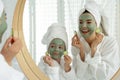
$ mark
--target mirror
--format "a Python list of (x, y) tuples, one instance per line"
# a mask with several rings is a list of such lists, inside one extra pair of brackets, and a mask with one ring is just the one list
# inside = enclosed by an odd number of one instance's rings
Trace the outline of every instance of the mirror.
[[(26, 45), (26, 41), (25, 43), (23, 35), (24, 36), (26, 37), (25, 34), (23, 34), (23, 30), (26, 25), (24, 26), (25, 25), (21, 23), (23, 23), (24, 16), (23, 18), (23, 13), (25, 2), (25, 0), (18, 0), (17, 5), (16, 7), (14, 16), (13, 21), (13, 25), (14, 35), (22, 39), (23, 44), (24, 46), (23, 48), (17, 56), (18, 61), (22, 69), (26, 75), (29, 80), (48, 80), (48, 78), (40, 71), (36, 65), (39, 61), (39, 59), (37, 62), (33, 62), (37, 60), (35, 60), (33, 61), (31, 57), (33, 57), (33, 59), (35, 59), (34, 55), (32, 56), (33, 53), (29, 54), (30, 50), (28, 50), (29, 48), (29, 44), (27, 47)], [(64, 0), (57, 0), (59, 1), (55, 3), (57, 3), (61, 6), (57, 7), (59, 10), (59, 7), (61, 11), (59, 11), (58, 10), (59, 14), (56, 15), (62, 15), (65, 17), (58, 16), (58, 17), (53, 19), (53, 21), (49, 20), (48, 19), (48, 23), (49, 24), (44, 25), (39, 25), (40, 28), (42, 26), (42, 27), (45, 31), (47, 29), (44, 26), (48, 26), (53, 22), (60, 22), (66, 25), (66, 26), (70, 26), (70, 28), (74, 29), (69, 31), (69, 33), (72, 35), (70, 32), (72, 32), (75, 29), (73, 27), (77, 26), (76, 23), (73, 23), (76, 21), (71, 21), (71, 23), (72, 25), (66, 24), (66, 23), (70, 23), (70, 22), (68, 21), (64, 22), (64, 20), (68, 18), (69, 20), (69, 18), (64, 15), (67, 14), (70, 16), (74, 14), (75, 15), (79, 12), (73, 13), (75, 12), (71, 13), (65, 13), (65, 14), (59, 12), (62, 12), (65, 10), (61, 9), (62, 8), (66, 5), (62, 5), (62, 1)], [(116, 80), (118, 77), (120, 73), (120, 71), (119, 71), (114, 75), (116, 76), (113, 76), (112, 80)], [(46, 14), (42, 13), (36, 12), (35, 15), (36, 13), (36, 17), (34, 17), (34, 19), (38, 17), (38, 14), (44, 15)], [(45, 18), (45, 21), (43, 17), (42, 20), (41, 20), (37, 22), (44, 23), (47, 21)], [(41, 3), (41, 7), (42, 5), (42, 2), (37, 1), (40, 3)], [(73, 16), (70, 20), (74, 19), (74, 18)], [(38, 9), (35, 11), (40, 10), (43, 11), (40, 9)], [(72, 10), (76, 9), (77, 8), (73, 8)], [(53, 14), (55, 17), (56, 13)], [(46, 10), (45, 13), (48, 13)], [(35, 12), (31, 12), (31, 14), (33, 13)], [(44, 33), (40, 33), (38, 34), (42, 34)], [(35, 8), (33, 8), (32, 11), (34, 11), (33, 9)], [(49, 13), (52, 12), (51, 10)], [(44, 5), (45, 3), (43, 1)], [(79, 3), (82, 4), (82, 2)], [(72, 7), (74, 6), (72, 5), (71, 5)], [(57, 12), (57, 10), (55, 10), (56, 12)], [(47, 17), (50, 18), (52, 18), (51, 17)], [(31, 25), (35, 26), (33, 24)], [(42, 0), (44, 1), (45, 1), (46, 0)], [(38, 26), (37, 24), (36, 27)], [(42, 28), (38, 29), (39, 30)], [(41, 41), (40, 38), (39, 40)], [(37, 3), (36, 5), (38, 5)], [(54, 6), (56, 6), (55, 4)], [(77, 10), (79, 10), (78, 8)], [(51, 14), (49, 15), (51, 16)], [(40, 17), (39, 19), (41, 19)], [(51, 21), (50, 23), (49, 21), (50, 21)], [(33, 23), (35, 22), (31, 22)], [(36, 32), (35, 34), (37, 34)], [(41, 44), (40, 42), (39, 44)], [(42, 53), (44, 53), (43, 51)], [(37, 38), (36, 39), (37, 41)]]

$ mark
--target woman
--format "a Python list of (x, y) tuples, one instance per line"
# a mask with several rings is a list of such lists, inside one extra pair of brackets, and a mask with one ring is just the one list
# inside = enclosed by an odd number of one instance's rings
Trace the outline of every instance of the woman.
[(70, 65), (72, 60), (71, 61), (70, 55), (69, 57), (66, 53), (68, 45), (68, 42), (67, 35), (65, 27), (60, 24), (56, 23), (52, 24), (48, 29), (47, 32), (44, 36), (42, 40), (42, 43), (47, 45), (47, 54), (43, 57), (42, 57), (40, 62), (39, 65), (40, 69), (51, 79), (49, 80), (76, 80), (74, 79), (75, 75), (74, 70), (72, 70)]
[[(0, 80), (22, 80), (24, 78), (23, 74), (17, 71), (11, 67), (11, 64), (12, 60), (22, 47), (21, 42), (18, 38), (13, 37), (9, 37), (11, 38), (8, 38), (0, 53), (0, 65), (1, 63), (0, 68)], [(3, 35), (7, 28), (6, 17), (4, 10), (4, 6), (1, 0), (0, 1), (0, 46), (2, 42), (2, 39)]]
[[(120, 66), (120, 58), (118, 45), (116, 41), (112, 38), (108, 36), (107, 35), (105, 23), (105, 15), (104, 15), (101, 13), (99, 8), (97, 4), (93, 1), (88, 1), (85, 5), (83, 9), (80, 11), (79, 18), (79, 22), (78, 33), (75, 34), (72, 39), (72, 53), (74, 57), (73, 62), (74, 67), (75, 69), (77, 80), (110, 80), (119, 68)], [(108, 25), (107, 27), (109, 27)]]

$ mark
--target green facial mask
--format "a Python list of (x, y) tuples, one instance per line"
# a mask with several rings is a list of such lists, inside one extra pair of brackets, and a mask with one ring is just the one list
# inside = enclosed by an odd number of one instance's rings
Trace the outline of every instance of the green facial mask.
[(52, 40), (49, 46), (48, 51), (48, 52), (52, 58), (56, 60), (56, 59), (60, 59), (64, 53), (65, 49), (66, 50), (64, 41), (58, 38), (56, 38)]
[(93, 16), (89, 13), (83, 13), (85, 14), (81, 14), (79, 18), (79, 30), (81, 34), (84, 38), (89, 38), (96, 29), (97, 28), (95, 20)]
[(6, 15), (4, 11), (3, 10), (2, 16), (0, 18), (0, 44), (1, 42), (4, 31), (5, 32), (7, 28), (6, 18), (5, 20)]

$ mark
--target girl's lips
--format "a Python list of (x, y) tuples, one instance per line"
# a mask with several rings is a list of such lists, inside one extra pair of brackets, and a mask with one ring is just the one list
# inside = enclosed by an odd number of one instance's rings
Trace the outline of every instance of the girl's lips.
[(60, 54), (57, 52), (52, 53), (55, 55), (56, 55)]

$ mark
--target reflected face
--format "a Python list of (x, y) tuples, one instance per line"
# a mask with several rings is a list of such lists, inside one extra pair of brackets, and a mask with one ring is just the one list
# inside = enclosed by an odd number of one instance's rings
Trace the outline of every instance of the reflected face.
[(88, 13), (84, 13), (80, 15), (79, 20), (79, 30), (81, 34), (85, 39), (90, 37), (93, 33), (93, 31), (94, 33), (97, 27), (95, 20), (92, 14)]
[(52, 58), (56, 60), (61, 58), (64, 53), (65, 49), (66, 50), (64, 41), (58, 38), (56, 38), (52, 40), (49, 46), (48, 51), (48, 52)]
[(0, 18), (0, 44), (1, 42), (4, 31), (5, 32), (7, 28), (6, 18), (6, 14), (5, 11), (3, 11), (2, 16)]

